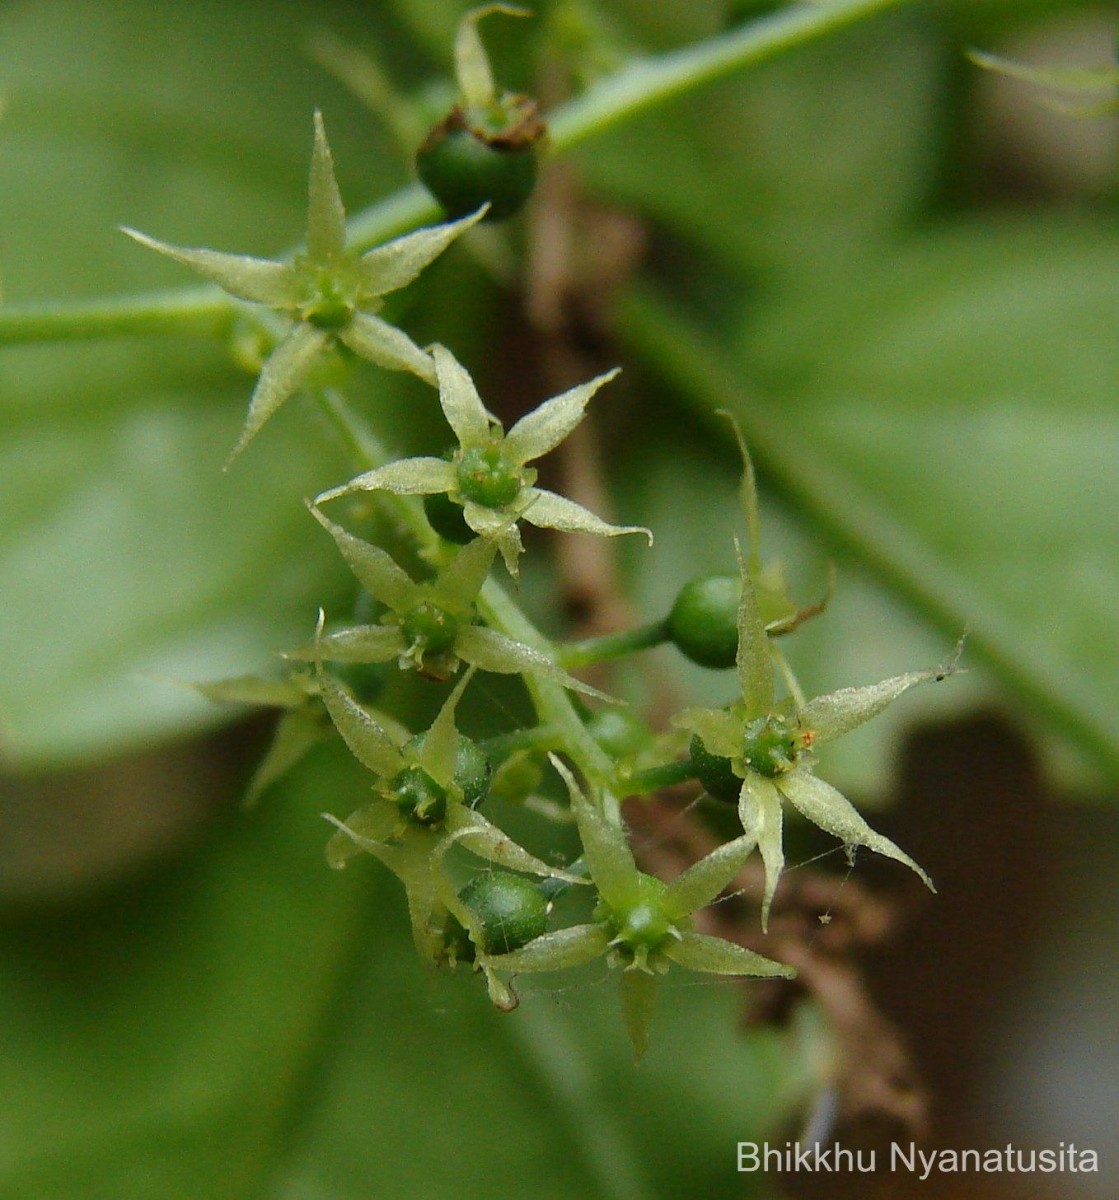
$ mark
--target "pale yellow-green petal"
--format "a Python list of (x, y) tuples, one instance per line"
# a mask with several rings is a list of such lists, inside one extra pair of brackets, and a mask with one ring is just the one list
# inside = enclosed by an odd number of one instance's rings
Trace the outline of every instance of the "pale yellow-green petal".
[(619, 984), (619, 990), (624, 1024), (634, 1049), (635, 1061), (640, 1061), (647, 1051), (649, 1043), (648, 1031), (654, 1014), (660, 983), (655, 976), (639, 969), (623, 970)]
[(455, 714), (458, 702), (473, 676), (474, 672), (472, 667), (465, 672), (447, 697), (423, 739), (417, 762), (441, 788), (447, 789), (452, 784), (459, 741), (459, 736), (455, 723)]
[(554, 680), (571, 689), (596, 698), (616, 703), (611, 697), (572, 676), (557, 666), (541, 652), (487, 627), (472, 625), (461, 628), (455, 640), (454, 651), (458, 657), (486, 671), (503, 674), (535, 673)]
[(445, 823), (446, 829), (460, 845), (477, 856), (515, 871), (558, 879), (571, 884), (586, 885), (587, 880), (544, 862), (523, 848), (480, 813), (460, 803), (449, 807)]
[(481, 220), (487, 210), (488, 204), (471, 215), (455, 221), (419, 229), (375, 248), (363, 254), (357, 265), (357, 271), (362, 300), (370, 300), (408, 285), (433, 261), (468, 229)]
[(345, 484), (323, 492), (315, 500), (316, 505), (356, 491), (388, 491), (398, 495), (433, 494), (446, 491), (449, 486), (453, 486), (454, 474), (453, 467), (444, 459), (432, 457), (416, 457), (397, 461), (361, 474)]
[(383, 843), (395, 833), (400, 824), (400, 816), (396, 806), (385, 800), (378, 799), (351, 814), (344, 822), (328, 813), (321, 814), (337, 831), (329, 840), (326, 850), (327, 863), (334, 869), (342, 869), (353, 858), (364, 851), (384, 860), (391, 870), (397, 861), (392, 849)]
[(750, 833), (725, 843), (693, 864), (668, 884), (660, 900), (660, 906), (671, 919), (676, 921), (712, 903), (739, 873), (756, 847), (756, 838)]
[(509, 431), (505, 438), (504, 449), (508, 458), (518, 466), (543, 455), (561, 443), (582, 419), (588, 402), (601, 387), (613, 379), (620, 371), (615, 369), (548, 400), (521, 418)]
[(387, 732), (328, 674), (319, 667), (317, 673), (322, 697), (333, 722), (350, 750), (363, 765), (382, 778), (390, 778), (405, 766), (403, 757)]
[(652, 546), (653, 536), (648, 528), (611, 525), (581, 505), (547, 490), (532, 487), (524, 490), (527, 500), (522, 514), (524, 519), (537, 526), (555, 529), (565, 532), (579, 532), (605, 536), (615, 536), (631, 533), (644, 534)]
[(355, 312), (347, 323), (335, 332), (338, 339), (362, 358), (387, 369), (408, 371), (434, 386), (436, 382), (434, 365), (430, 356), (418, 347), (405, 333), (371, 313)]
[(798, 721), (802, 727), (813, 732), (815, 743), (822, 744), (835, 740), (877, 716), (909, 689), (923, 682), (943, 680), (957, 669), (953, 662), (925, 671), (902, 674), (869, 686), (844, 688), (815, 698), (807, 702), (798, 713)]
[(278, 722), (269, 747), (253, 775), (243, 801), (248, 808), (254, 806), (264, 791), (302, 760), (310, 750), (331, 736), (329, 727), (321, 717), (307, 710), (296, 710), (285, 713)]
[(709, 754), (732, 759), (742, 752), (743, 732), (741, 720), (726, 710), (701, 707), (689, 707), (673, 716), (671, 724), (698, 737)]
[(447, 421), (461, 446), (467, 447), (485, 443), (490, 439), (491, 419), (469, 374), (448, 349), (438, 344), (431, 346), (431, 356), (434, 362), (438, 383), (440, 403)]
[(754, 583), (741, 550), (736, 541), (739, 569), (742, 587), (737, 618), (738, 644), (736, 655), (736, 673), (742, 697), (743, 712), (747, 720), (759, 717), (769, 712), (774, 700), (774, 671), (764, 622), (761, 615)]
[(756, 840), (763, 860), (765, 879), (761, 916), (762, 931), (767, 930), (770, 908), (784, 865), (781, 795), (774, 781), (749, 771), (740, 792), (739, 814), (745, 833)]
[(495, 968), (515, 974), (521, 974), (575, 968), (586, 964), (605, 953), (611, 936), (603, 927), (597, 923), (578, 925), (542, 935), (518, 949), (502, 955), (489, 956), (488, 960)]
[(549, 755), (551, 762), (566, 784), (579, 831), (589, 875), (602, 897), (611, 908), (621, 912), (641, 897), (641, 877), (638, 871), (624, 830), (607, 820), (600, 808), (587, 797), (568, 768), (554, 755)]
[(302, 297), (303, 285), (291, 266), (285, 263), (248, 256), (229, 254), (202, 248), (185, 248), (164, 243), (128, 227), (121, 227), (121, 231), (142, 245), (166, 256), (195, 271), (237, 298), (286, 310), (295, 307)]
[(931, 880), (921, 867), (891, 841), (873, 830), (845, 796), (833, 787), (804, 769), (798, 768), (778, 777), (777, 784), (780, 791), (805, 818), (840, 839), (848, 846), (863, 846), (907, 866), (915, 872), (932, 891), (936, 890)]
[(329, 519), (315, 505), (309, 505), (312, 515), (329, 532), (343, 557), (359, 582), (374, 599), (386, 605), (395, 612), (405, 612), (418, 602), (420, 589), (386, 551), (360, 539)]
[(229, 457), (226, 466), (234, 460), (280, 406), (298, 389), (308, 376), (315, 362), (326, 351), (329, 335), (309, 325), (298, 323), (276, 347), (262, 366), (239, 439)]
[(341, 259), (345, 248), (345, 214), (335, 174), (332, 156), (326, 135), (321, 113), (316, 111), (314, 115), (314, 141), (309, 176), (306, 245), (308, 258), (315, 263), (331, 264)]
[(478, 538), (459, 549), (451, 563), (446, 566), (428, 588), (431, 599), (437, 606), (455, 615), (465, 615), (469, 613), (491, 569), (497, 548), (494, 542)]
[(667, 944), (662, 953), (679, 965), (694, 971), (731, 976), (770, 977), (793, 978), (796, 974), (795, 969), (723, 939), (686, 930), (679, 940)]
[(312, 662), (318, 657), (325, 661), (347, 663), (378, 663), (390, 661), (405, 651), (406, 643), (398, 625), (362, 625), (340, 630), (299, 647), (284, 652), (283, 657), (290, 660)]

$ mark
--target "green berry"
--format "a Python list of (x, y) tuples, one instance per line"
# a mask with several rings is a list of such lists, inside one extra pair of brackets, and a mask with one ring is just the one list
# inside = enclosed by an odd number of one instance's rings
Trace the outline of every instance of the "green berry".
[(736, 575), (704, 575), (691, 580), (679, 592), (668, 618), (669, 638), (686, 657), (700, 665), (716, 669), (726, 669), (735, 666), (738, 643), (737, 619), (741, 593), (741, 581)]
[(483, 445), (466, 448), (458, 458), (457, 469), (458, 489), (464, 498), (484, 507), (494, 509), (502, 508), (516, 500), (522, 488), (523, 483), (520, 471), (505, 459), (499, 445)]
[(418, 177), (451, 219), (468, 216), (487, 202), (490, 206), (485, 219), (500, 222), (521, 210), (534, 188), (537, 176), (537, 143), (544, 131), (533, 102), (526, 97), (504, 97), (495, 111), (465, 113), (457, 108), (433, 129), (417, 154), (416, 165)]
[(730, 759), (722, 756), (710, 754), (698, 736), (693, 736), (690, 745), (690, 755), (695, 774), (707, 793), (715, 799), (737, 805), (743, 782), (742, 778), (734, 773)]
[(434, 493), (424, 497), (423, 505), (426, 516), (433, 529), (445, 540), (461, 545), (469, 543), (476, 536), (465, 520), (462, 506), (454, 501), (445, 493)]
[(504, 954), (519, 948), (546, 932), (549, 902), (535, 884), (525, 877), (504, 871), (495, 870), (475, 877), (459, 893), (460, 899), (475, 913), (482, 930), (484, 952), (491, 954)]

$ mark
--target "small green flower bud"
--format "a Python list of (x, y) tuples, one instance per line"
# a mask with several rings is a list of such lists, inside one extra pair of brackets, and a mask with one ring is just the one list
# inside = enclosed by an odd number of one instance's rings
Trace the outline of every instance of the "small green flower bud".
[[(478, 807), (488, 795), (492, 776), (492, 766), (485, 753), (477, 743), (460, 734), (456, 746), (453, 782), (461, 790), (463, 803), (472, 809)], [(426, 738), (426, 732), (414, 736), (404, 747), (405, 756), (415, 759), (420, 757)]]
[(460, 899), (476, 914), (483, 933), (483, 950), (490, 954), (504, 954), (520, 948), (546, 931), (549, 904), (547, 900), (536, 885), (527, 878), (510, 872), (496, 870), (475, 877), (459, 893)]
[(669, 638), (686, 657), (700, 665), (716, 669), (726, 669), (734, 666), (738, 647), (738, 611), (741, 598), (741, 579), (731, 575), (707, 575), (694, 578), (680, 590), (668, 618)]

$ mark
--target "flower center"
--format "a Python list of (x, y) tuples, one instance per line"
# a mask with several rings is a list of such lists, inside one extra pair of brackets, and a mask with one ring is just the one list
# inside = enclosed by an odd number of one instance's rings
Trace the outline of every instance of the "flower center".
[(614, 909), (602, 902), (595, 913), (595, 919), (603, 922), (612, 936), (610, 944), (626, 966), (634, 964), (645, 970), (650, 955), (654, 955), (668, 940), (679, 936), (675, 924), (665, 913), (660, 903), (665, 887), (662, 881), (649, 876), (642, 876), (641, 890), (635, 901), (623, 909)]
[(458, 490), (464, 498), (486, 508), (499, 509), (511, 504), (520, 493), (523, 483), (521, 472), (504, 458), (500, 445), (492, 444), (466, 448), (460, 454), (457, 465)]
[(413, 608), (402, 618), (401, 627), (407, 641), (409, 651), (418, 652), (421, 657), (426, 654), (438, 655), (452, 652), (460, 624), (457, 618), (429, 602), (425, 601)]
[(753, 722), (744, 730), (743, 760), (750, 770), (767, 778), (773, 778), (792, 769), (800, 753), (802, 744), (798, 733), (779, 720), (772, 717), (764, 717)]
[(312, 296), (303, 309), (306, 320), (317, 328), (330, 331), (343, 327), (350, 321), (355, 310), (355, 304), (344, 292), (335, 279), (329, 276), (322, 276), (317, 282)]
[(419, 765), (403, 768), (391, 781), (390, 785), (394, 792), (396, 801), (404, 815), (418, 824), (428, 826), (437, 824), (443, 820), (446, 814), (447, 800), (446, 792)]

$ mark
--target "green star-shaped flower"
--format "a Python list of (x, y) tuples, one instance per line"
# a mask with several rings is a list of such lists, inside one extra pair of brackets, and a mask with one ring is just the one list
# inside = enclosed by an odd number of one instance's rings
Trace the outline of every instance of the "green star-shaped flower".
[(377, 365), (396, 370), (407, 370), (434, 385), (437, 379), (431, 358), (404, 333), (377, 316), (383, 296), (408, 284), (459, 236), (484, 215), (484, 210), (461, 220), (416, 231), (359, 255), (345, 251), (345, 214), (320, 113), (315, 114), (305, 251), (290, 263), (168, 245), (129, 228), (122, 230), (135, 240), (194, 269), (236, 298), (269, 306), (293, 322), (262, 367), (241, 434), (229, 460), (235, 458), (273, 414), (307, 379), (317, 361), (339, 344)]
[(424, 495), (447, 494), (453, 502), (462, 506), (466, 524), (476, 533), (497, 543), (510, 572), (515, 575), (522, 546), (516, 523), (521, 518), (541, 527), (611, 536), (638, 531), (653, 539), (646, 528), (612, 526), (579, 504), (535, 485), (536, 471), (526, 464), (555, 448), (581, 420), (590, 398), (618, 372), (612, 371), (549, 400), (519, 420), (507, 433), (485, 408), (469, 374), (446, 348), (436, 345), (431, 348), (437, 374), (441, 406), (459, 444), (450, 459), (419, 457), (401, 460), (359, 475), (348, 483), (319, 495), (317, 503), (358, 490)]
[(724, 844), (667, 884), (637, 869), (623, 829), (607, 820), (601, 808), (590, 801), (561, 761), (551, 759), (567, 784), (589, 875), (601, 898), (591, 922), (546, 934), (507, 954), (484, 956), (487, 973), (520, 974), (581, 966), (604, 954), (609, 965), (622, 968), (620, 983), (623, 1018), (638, 1059), (645, 1053), (656, 998), (657, 978), (674, 963), (689, 970), (727, 976), (792, 977), (795, 970), (720, 938), (694, 932), (690, 915), (713, 902), (737, 874), (755, 847), (755, 841), (747, 835)]
[(775, 703), (774, 657), (750, 572), (739, 552), (742, 595), (738, 615), (738, 647), (736, 663), (740, 697), (726, 709), (692, 708), (680, 713), (673, 722), (693, 734), (692, 755), (700, 780), (711, 794), (722, 799), (736, 798), (745, 834), (759, 846), (767, 874), (761, 921), (766, 928), (770, 905), (784, 861), (782, 845), (782, 800), (788, 800), (802, 815), (849, 846), (864, 846), (911, 867), (933, 891), (932, 881), (916, 863), (888, 839), (873, 830), (840, 791), (813, 775), (810, 748), (833, 741), (878, 715), (906, 691), (924, 681), (942, 679), (956, 670), (955, 661), (931, 670), (903, 674), (867, 687), (849, 687), (802, 702), (797, 691), (780, 705)]
[(354, 626), (316, 639), (315, 643), (287, 652), (285, 658), (310, 661), (317, 656), (333, 662), (374, 663), (397, 659), (402, 667), (416, 667), (433, 678), (448, 679), (463, 661), (482, 670), (505, 674), (535, 673), (560, 682), (563, 686), (606, 700), (611, 698), (563, 671), (543, 653), (476, 622), (475, 601), (491, 567), (496, 551), (495, 544), (478, 538), (458, 551), (450, 563), (430, 582), (416, 583), (385, 551), (354, 536), (311, 506), (312, 515), (327, 529), (363, 588), (390, 611), (380, 623)]
[(323, 816), (339, 830), (326, 847), (329, 865), (341, 869), (360, 850), (374, 855), (398, 877), (405, 887), (416, 947), (424, 958), (435, 959), (437, 938), (449, 882), (442, 878), (442, 861), (447, 838), (484, 859), (514, 870), (578, 883), (585, 882), (534, 857), (474, 809), (488, 787), (488, 769), (478, 748), (458, 734), (454, 719), (456, 706), (474, 671), (467, 671), (449, 696), (427, 733), (405, 740), (393, 736), (324, 671), (316, 664), (321, 695), (333, 722), (355, 757), (377, 776), (376, 799), (342, 821), (327, 813)]

